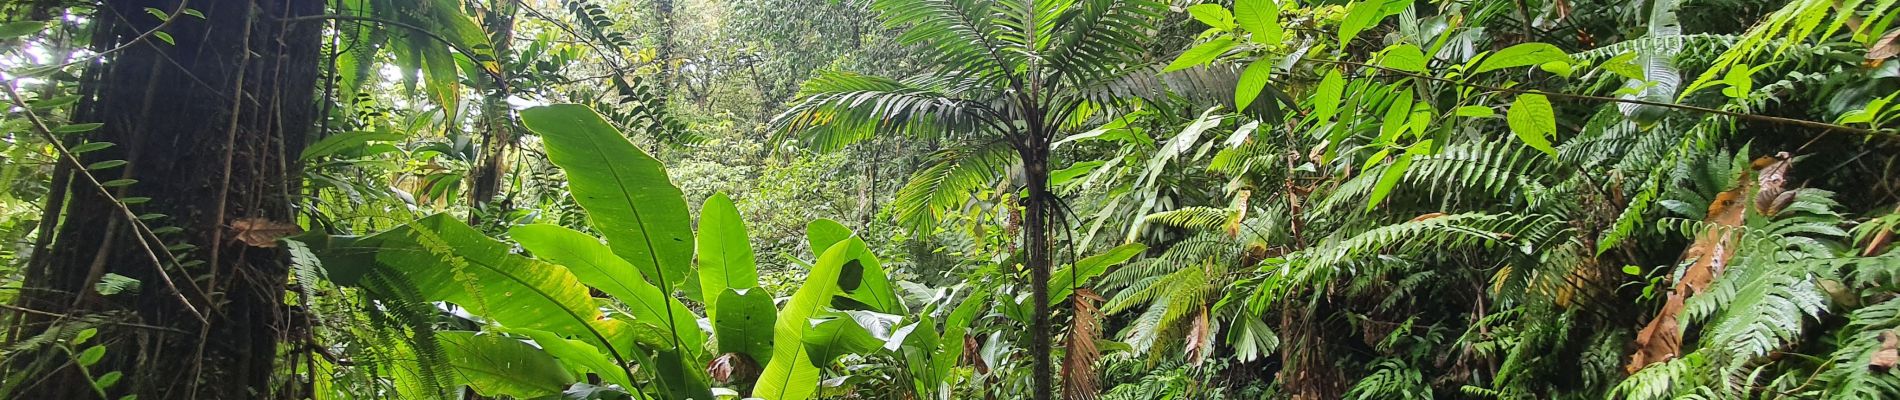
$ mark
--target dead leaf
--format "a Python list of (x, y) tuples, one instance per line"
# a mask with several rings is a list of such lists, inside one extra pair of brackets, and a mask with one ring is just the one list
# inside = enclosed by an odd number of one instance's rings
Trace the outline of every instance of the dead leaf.
[(1882, 36), (1872, 44), (1864, 57), (1868, 61), (1876, 66), (1882, 61), (1900, 54), (1900, 28), (1895, 28)]
[(1440, 217), (1447, 215), (1441, 212), (1433, 212), (1429, 213), (1423, 214), (1412, 219), (1408, 222), (1418, 222)]
[(1735, 252), (1739, 234), (1733, 227), (1742, 226), (1748, 207), (1741, 198), (1752, 189), (1760, 188), (1762, 195), (1773, 190), (1766, 207), (1759, 193), (1755, 203), (1762, 213), (1779, 210), (1774, 206), (1785, 190), (1786, 175), (1791, 165), (1789, 153), (1782, 152), (1773, 157), (1765, 157), (1755, 160), (1751, 167), (1760, 172), (1758, 179), (1751, 179), (1747, 173), (1740, 177), (1734, 188), (1718, 194), (1710, 205), (1704, 221), (1710, 224), (1683, 253), (1680, 259), (1693, 261), (1670, 291), (1661, 310), (1638, 334), (1635, 343), (1637, 347), (1625, 368), (1626, 372), (1632, 374), (1651, 364), (1668, 360), (1681, 353), (1680, 316), (1687, 298), (1703, 292), (1712, 282), (1724, 272)]
[(1100, 333), (1099, 321), (1102, 316), (1097, 304), (1104, 298), (1087, 288), (1077, 288), (1072, 297), (1073, 317), (1070, 332), (1065, 340), (1067, 349), (1061, 372), (1063, 385), (1062, 391), (1064, 400), (1094, 400), (1099, 398), (1099, 388), (1093, 366), (1101, 357), (1099, 348), (1094, 343)]
[(251, 217), (232, 221), (231, 228), (235, 234), (236, 239), (254, 247), (267, 248), (277, 247), (276, 241), (281, 238), (297, 234), (302, 232), (301, 228), (295, 224), (278, 222), (262, 217)]
[(1880, 347), (1871, 356), (1868, 363), (1869, 368), (1874, 370), (1883, 372), (1890, 369), (1900, 362), (1900, 335), (1891, 330), (1880, 332), (1882, 341)]

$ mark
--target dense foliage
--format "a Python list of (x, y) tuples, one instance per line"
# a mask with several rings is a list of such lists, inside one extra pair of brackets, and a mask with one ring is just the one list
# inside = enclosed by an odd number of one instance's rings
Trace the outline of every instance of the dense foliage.
[(1900, 59), (1900, 7), (1894, 0), (1176, 0), (327, 0), (19, 0), (0, 5), (0, 182), (0, 398), (1034, 399), (1743, 398), (1900, 398)]

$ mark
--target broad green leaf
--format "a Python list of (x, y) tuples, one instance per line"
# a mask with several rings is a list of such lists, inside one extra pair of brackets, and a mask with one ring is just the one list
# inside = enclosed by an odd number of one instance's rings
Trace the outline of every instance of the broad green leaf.
[(1379, 64), (1385, 67), (1403, 71), (1423, 73), (1427, 71), (1427, 59), (1422, 50), (1411, 44), (1404, 44), (1387, 49), (1380, 59)]
[[(306, 235), (296, 239), (309, 245), (337, 284), (366, 287), (377, 297), (396, 297), (412, 301), (445, 301), (462, 306), (471, 314), (478, 315), (504, 327), (542, 330), (600, 345), (610, 342), (596, 324), (602, 315), (587, 290), (569, 270), (550, 263), (514, 254), (510, 246), (488, 237), (449, 214), (437, 214), (364, 238)], [(407, 293), (389, 293), (390, 289)]]
[(1461, 106), (1454, 111), (1457, 116), (1468, 117), (1490, 117), (1495, 115), (1495, 110), (1487, 106), (1473, 105), (1471, 106)]
[(537, 258), (564, 266), (582, 282), (625, 303), (629, 314), (637, 321), (664, 327), (672, 327), (667, 339), (670, 345), (686, 350), (687, 354), (698, 355), (706, 339), (697, 322), (698, 317), (681, 302), (640, 277), (633, 266), (617, 256), (596, 238), (571, 229), (555, 225), (537, 224), (518, 226), (510, 230), (510, 236)]
[(1235, 97), (1236, 109), (1246, 109), (1262, 92), (1268, 84), (1274, 67), (1273, 63), (1266, 59), (1253, 61), (1239, 76)]
[(1094, 160), (1092, 161), (1078, 162), (1071, 165), (1070, 167), (1051, 172), (1049, 185), (1053, 187), (1059, 187), (1082, 176), (1087, 175), (1106, 164), (1106, 162), (1101, 160)]
[(1049, 304), (1059, 304), (1068, 297), (1076, 287), (1085, 287), (1092, 278), (1106, 272), (1108, 268), (1138, 256), (1148, 249), (1142, 243), (1128, 243), (1079, 260), (1072, 265), (1056, 270), (1051, 276), (1049, 283)]
[(861, 263), (861, 258), (871, 258), (863, 242), (855, 238), (848, 238), (822, 252), (817, 261), (805, 276), (805, 281), (779, 312), (775, 323), (773, 354), (769, 363), (765, 366), (752, 395), (768, 400), (804, 400), (812, 398), (818, 388), (820, 370), (802, 344), (810, 331), (809, 320), (817, 315), (839, 291), (836, 282), (847, 264)]
[(1339, 45), (1341, 49), (1345, 49), (1348, 43), (1366, 29), (1374, 25), (1385, 17), (1385, 2), (1380, 0), (1365, 0), (1351, 4), (1339, 25)]
[(853, 230), (834, 220), (821, 218), (809, 222), (806, 227), (806, 234), (809, 246), (815, 257), (821, 255), (833, 246), (853, 236)]
[(1371, 193), (1365, 210), (1370, 211), (1377, 207), (1390, 193), (1403, 178), (1413, 158), (1413, 154), (1408, 153), (1403, 155), (1387, 166), (1380, 176)]
[(1731, 98), (1742, 98), (1747, 96), (1752, 90), (1752, 72), (1747, 64), (1740, 64), (1738, 63), (1728, 70), (1722, 82), (1728, 86), (1722, 89), (1723, 94)]
[(565, 104), (531, 108), (520, 112), (523, 125), (543, 138), (550, 161), (565, 171), (574, 198), (586, 212), (594, 228), (606, 238), (614, 253), (634, 265), (648, 281), (666, 291), (671, 291), (684, 282), (694, 255), (690, 216), (680, 190), (671, 183), (659, 161), (638, 148), (601, 116), (585, 106)]
[(0, 40), (7, 40), (17, 38), (44, 31), (47, 27), (47, 21), (20, 21), (14, 22), (0, 23)]
[(1234, 13), (1239, 26), (1252, 34), (1251, 41), (1264, 44), (1274, 44), (1282, 41), (1283, 29), (1279, 23), (1279, 8), (1274, 0), (1236, 0), (1234, 8)]
[(1337, 111), (1341, 102), (1345, 85), (1343, 78), (1336, 69), (1328, 71), (1319, 84), (1310, 104), (1313, 109), (1314, 118), (1318, 121), (1325, 121), (1331, 119)]
[[(811, 360), (818, 365), (826, 365), (847, 354), (866, 354), (878, 352), (886, 343), (865, 325), (873, 325), (882, 331), (883, 336), (888, 337), (891, 325), (897, 323), (897, 317), (893, 315), (856, 311), (851, 313), (834, 311), (824, 313), (807, 321), (809, 332), (801, 339)], [(860, 315), (871, 315), (865, 318), (873, 321), (860, 320)]]
[(1498, 51), (1485, 58), (1472, 73), (1481, 73), (1500, 69), (1543, 64), (1553, 62), (1563, 62), (1570, 63), (1575, 62), (1569, 55), (1557, 47), (1547, 43), (1521, 43)]
[(376, 141), (396, 141), (404, 139), (405, 135), (399, 133), (365, 132), (349, 132), (326, 137), (305, 147), (299, 159), (306, 161), (320, 157), (337, 154), (347, 150), (360, 147), (369, 142)]
[(718, 295), (713, 306), (721, 310), (712, 321), (720, 353), (739, 353), (747, 355), (761, 366), (771, 361), (776, 311), (772, 297), (760, 288), (746, 289), (727, 289)]
[[(699, 233), (696, 237), (699, 281), (702, 295), (709, 299), (722, 293), (729, 289), (748, 289), (758, 287), (758, 278), (755, 257), (750, 245), (747, 230), (736, 206), (725, 192), (719, 192), (707, 199), (700, 209)], [(717, 309), (709, 307), (707, 311), (708, 317), (717, 319)]]
[(1205, 64), (1217, 58), (1236, 45), (1232, 37), (1219, 37), (1185, 51), (1164, 68), (1162, 72), (1171, 72)]
[(571, 368), (600, 375), (604, 382), (616, 384), (626, 387), (634, 387), (634, 383), (625, 369), (615, 364), (603, 350), (585, 342), (563, 338), (553, 333), (528, 329), (506, 329), (507, 332), (525, 336), (533, 340), (538, 347)]
[(569, 385), (578, 381), (573, 375), (550, 355), (520, 340), (495, 335), (464, 331), (443, 331), (434, 333), (457, 382), (467, 385), (477, 393), (488, 396), (510, 396), (516, 398), (532, 398), (559, 394)]
[(1412, 115), (1414, 100), (1410, 91), (1398, 93), (1391, 103), (1387, 105), (1380, 129), (1381, 134), (1375, 143), (1384, 144), (1395, 143), (1400, 134), (1404, 132)]
[(409, 35), (410, 48), (416, 53), (423, 71), (422, 80), (424, 92), (444, 110), (452, 110), (457, 108), (460, 101), (460, 77), (455, 59), (448, 47), (436, 43), (433, 39), (423, 35)]
[(1526, 144), (1554, 157), (1556, 153), (1549, 139), (1556, 131), (1556, 122), (1553, 108), (1544, 95), (1536, 94), (1521, 94), (1507, 111), (1507, 122), (1511, 132)]
[(977, 316), (984, 309), (991, 297), (987, 291), (977, 291), (966, 297), (949, 315), (943, 324), (943, 334), (939, 341), (940, 345), (932, 360), (933, 378), (935, 382), (941, 382), (947, 378), (959, 359), (962, 358), (964, 337)]
[(1218, 4), (1204, 3), (1189, 7), (1185, 10), (1195, 19), (1211, 27), (1226, 30), (1231, 30), (1236, 27), (1235, 16)]
[(1646, 80), (1644, 69), (1634, 63), (1639, 53), (1630, 52), (1617, 55), (1599, 64), (1600, 68), (1611, 72), (1628, 79), (1633, 80)]

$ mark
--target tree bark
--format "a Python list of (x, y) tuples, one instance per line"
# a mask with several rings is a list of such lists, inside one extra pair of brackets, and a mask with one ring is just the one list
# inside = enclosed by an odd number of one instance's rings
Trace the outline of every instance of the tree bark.
[[(268, 395), (278, 343), (294, 331), (283, 300), (287, 254), (280, 248), (237, 241), (234, 226), (294, 223), (290, 197), (299, 183), (295, 162), (314, 118), (320, 24), (289, 24), (284, 19), (323, 13), (323, 2), (314, 0), (190, 0), (185, 4), (205, 17), (179, 15), (163, 26), (167, 41), (145, 33), (161, 26), (145, 9), (178, 10), (183, 0), (106, 0), (94, 18), (103, 37), (95, 51), (124, 47), (90, 66), (99, 78), (79, 107), (87, 121), (105, 124), (85, 139), (116, 144), (112, 147), (83, 154), (83, 164), (122, 159), (129, 163), (115, 169), (90, 171), (101, 181), (124, 178), (139, 180), (106, 196), (92, 181), (75, 178), (53, 241), (41, 271), (32, 271), (17, 305), (72, 317), (29, 316), (22, 335), (30, 336), (92, 318), (110, 320), (88, 344), (105, 344), (106, 356), (82, 375), (57, 348), (41, 348), (19, 357), (43, 361), (28, 376), (46, 377), (13, 393), (20, 398), (97, 398), (89, 379), (115, 370), (125, 377), (109, 391), (113, 397), (135, 393), (140, 398), (245, 399)], [(98, 276), (109, 273), (139, 280), (138, 292), (104, 296), (93, 289)], [(146, 222), (151, 228), (178, 227), (178, 233), (155, 234), (126, 217), (128, 207), (132, 213), (164, 215)], [(151, 197), (150, 202), (126, 205), (123, 198)]]
[[(502, 80), (478, 86), (485, 93), (481, 109), (483, 120), (482, 126), (486, 129), (480, 163), (472, 175), (473, 182), (470, 194), (471, 205), (478, 207), (493, 200), (500, 192), (502, 170), (501, 161), (516, 141), (516, 127), (514, 115), (506, 100), (511, 94), (506, 65), (512, 59), (511, 49), (514, 27), (515, 14), (518, 8), (518, 0), (494, 0), (484, 19), (497, 61), (503, 65), (498, 78)], [(471, 213), (472, 219), (481, 213)]]
[(1049, 151), (1040, 129), (1032, 129), (1028, 143), (1018, 149), (1024, 164), (1024, 173), (1028, 195), (1024, 202), (1025, 211), (1024, 234), (1026, 239), (1025, 254), (1030, 276), (1033, 306), (1030, 351), (1033, 358), (1033, 400), (1048, 400), (1053, 394), (1053, 369), (1051, 352), (1050, 309), (1048, 294), (1048, 283), (1050, 279), (1050, 225), (1055, 198), (1047, 186), (1049, 177), (1048, 162)]

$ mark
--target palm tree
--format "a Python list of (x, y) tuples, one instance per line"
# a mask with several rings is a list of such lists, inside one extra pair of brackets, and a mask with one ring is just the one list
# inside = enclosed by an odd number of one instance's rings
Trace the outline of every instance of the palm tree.
[(1051, 142), (1080, 124), (1071, 124), (1072, 117), (1086, 117), (1095, 106), (1113, 102), (1116, 84), (1127, 78), (1152, 77), (1152, 70), (1137, 62), (1144, 36), (1150, 36), (1151, 22), (1161, 16), (1162, 4), (1144, 0), (1075, 0), (999, 2), (980, 0), (874, 0), (871, 7), (882, 14), (888, 25), (909, 27), (899, 40), (923, 47), (937, 68), (917, 77), (896, 79), (839, 72), (822, 73), (805, 84), (794, 105), (774, 119), (774, 127), (819, 151), (836, 150), (879, 133), (962, 143), (941, 155), (938, 163), (915, 174), (909, 186), (899, 193), (899, 215), (913, 230), (934, 224), (933, 209), (946, 202), (961, 203), (961, 197), (940, 189), (977, 186), (996, 172), (992, 165), (1013, 149), (1026, 183), (1024, 228), (1026, 259), (1034, 305), (1031, 331), (1035, 400), (1048, 399), (1052, 394), (1048, 292), (1051, 241), (1050, 227), (1057, 199), (1048, 186)]

